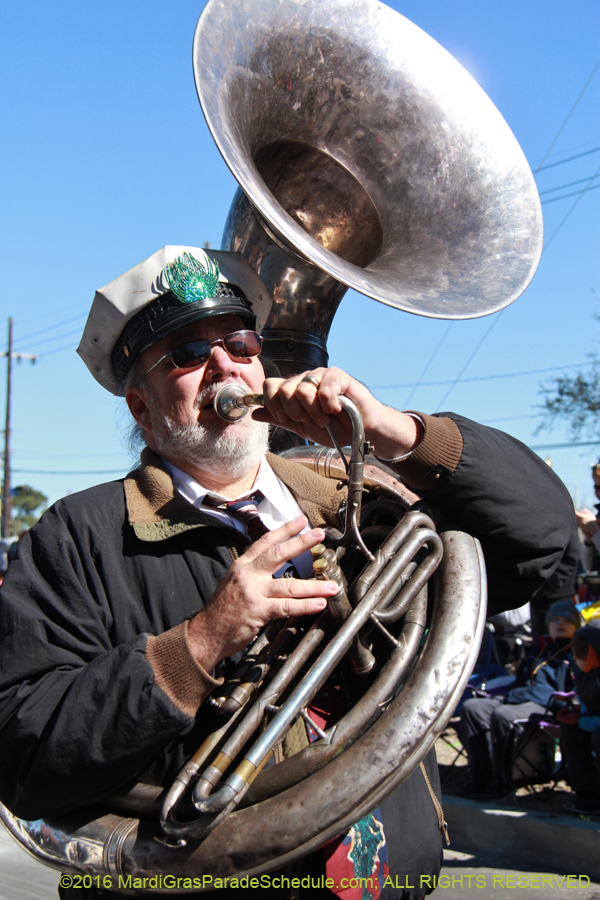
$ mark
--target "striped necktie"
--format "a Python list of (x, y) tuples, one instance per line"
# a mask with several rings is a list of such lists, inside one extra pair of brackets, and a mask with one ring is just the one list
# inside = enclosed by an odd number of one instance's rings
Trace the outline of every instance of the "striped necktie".
[(270, 530), (261, 520), (256, 507), (264, 498), (263, 493), (258, 489), (248, 497), (243, 499), (230, 501), (221, 501), (206, 495), (203, 504), (226, 512), (244, 524), (249, 538), (254, 542)]

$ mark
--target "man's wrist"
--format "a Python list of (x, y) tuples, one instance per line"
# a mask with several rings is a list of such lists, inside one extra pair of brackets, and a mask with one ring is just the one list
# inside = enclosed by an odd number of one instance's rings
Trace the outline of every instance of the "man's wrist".
[(404, 459), (417, 447), (424, 433), (424, 426), (422, 420), (416, 415), (403, 413), (384, 406), (385, 413), (377, 426), (365, 435), (373, 447), (374, 456), (384, 462), (392, 462)]
[(415, 437), (410, 440), (410, 448), (406, 449), (394, 456), (390, 457), (385, 457), (375, 449), (374, 454), (379, 461), (387, 464), (391, 464), (400, 462), (408, 458), (413, 451), (418, 445), (422, 439), (424, 432), (424, 423), (420, 416), (415, 413), (403, 413), (403, 415), (415, 420)]
[(189, 622), (187, 635), (190, 651), (198, 664), (210, 673), (219, 664), (226, 654), (221, 653), (213, 631), (206, 620), (206, 610), (202, 609)]
[(191, 717), (195, 716), (198, 708), (210, 692), (221, 683), (223, 679), (215, 679), (211, 673), (213, 667), (206, 667), (196, 657), (189, 638), (189, 628), (190, 622), (186, 620), (179, 625), (157, 636), (148, 636), (146, 656), (153, 669), (156, 683), (185, 714)]

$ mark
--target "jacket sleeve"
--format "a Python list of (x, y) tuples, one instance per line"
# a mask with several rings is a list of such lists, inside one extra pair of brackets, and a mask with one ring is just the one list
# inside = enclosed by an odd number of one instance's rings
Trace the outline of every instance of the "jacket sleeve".
[(584, 542), (581, 546), (581, 555), (580, 559), (582, 568), (583, 568), (584, 572), (588, 572), (593, 571), (594, 565), (594, 548), (592, 544), (588, 544)]
[(507, 694), (507, 702), (514, 704), (529, 702), (535, 702), (544, 708), (547, 704), (552, 711), (556, 711), (566, 704), (558, 698), (551, 699), (552, 693), (568, 691), (572, 688), (573, 682), (571, 675), (570, 666), (563, 661), (545, 666), (538, 670), (535, 677), (528, 683), (513, 689)]
[(433, 504), (441, 514), (447, 527), (458, 527), (478, 538), (482, 546), (488, 573), (488, 615), (520, 607), (531, 600), (557, 569), (573, 538), (575, 523), (573, 504), (565, 486), (541, 459), (516, 439), (495, 429), (485, 427), (452, 413), (429, 416), (418, 413), (425, 425), (424, 437), (410, 457), (393, 466), (407, 485)]
[(112, 610), (105, 596), (97, 552), (85, 534), (78, 534), (63, 511), (54, 506), (21, 542), (17, 558), (12, 562), (3, 585), (0, 612), (3, 646), (0, 674), (0, 798), (17, 816), (33, 819), (83, 805), (102, 798), (137, 775), (155, 756), (193, 724), (193, 719), (176, 707), (166, 693), (156, 685), (153, 669), (145, 654), (147, 635), (142, 633), (114, 646)]
[(581, 701), (584, 705), (587, 713), (593, 716), (600, 716), (600, 669), (594, 669), (581, 676), (577, 687), (577, 691)]

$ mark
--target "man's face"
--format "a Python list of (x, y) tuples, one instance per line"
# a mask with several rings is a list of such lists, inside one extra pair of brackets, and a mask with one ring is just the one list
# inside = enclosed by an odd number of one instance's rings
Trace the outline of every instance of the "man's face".
[[(246, 459), (260, 458), (265, 453), (268, 427), (247, 417), (235, 423), (224, 423), (214, 411), (213, 402), (216, 391), (225, 383), (240, 383), (251, 392), (261, 392), (265, 374), (258, 357), (232, 358), (223, 346), (215, 346), (206, 364), (193, 369), (177, 369), (168, 357), (148, 374), (143, 385), (128, 392), (127, 398), (132, 412), (144, 430), (146, 441), (151, 448), (176, 464), (186, 462), (206, 464), (218, 460), (236, 460), (236, 471), (244, 467)], [(214, 316), (191, 324), (158, 342), (143, 353), (139, 362), (142, 371), (147, 371), (170, 350), (188, 341), (202, 339), (213, 341), (245, 328), (238, 316)]]
[(596, 495), (597, 499), (600, 499), (600, 472), (594, 470), (592, 474), (594, 487), (594, 491)]
[[(146, 382), (159, 405), (161, 412), (177, 425), (186, 425), (198, 423), (209, 426), (222, 423), (213, 408), (212, 399), (218, 388), (229, 382), (239, 382), (248, 387), (248, 391), (260, 392), (264, 379), (264, 373), (258, 357), (232, 358), (223, 346), (215, 346), (206, 364), (194, 369), (176, 369), (168, 357), (147, 376)], [(245, 328), (238, 316), (216, 316), (192, 323), (160, 341), (145, 351), (140, 360), (142, 371), (146, 370), (171, 349), (192, 340), (203, 339), (213, 341)]]
[(549, 623), (549, 631), (550, 637), (554, 640), (561, 638), (565, 638), (570, 639), (576, 630), (575, 624), (568, 619), (561, 616), (554, 616)]

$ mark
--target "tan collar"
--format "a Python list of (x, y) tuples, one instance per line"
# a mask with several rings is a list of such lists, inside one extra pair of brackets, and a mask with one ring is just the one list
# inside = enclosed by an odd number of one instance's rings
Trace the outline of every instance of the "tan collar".
[[(207, 526), (216, 527), (215, 518), (207, 515), (186, 501), (174, 487), (171, 477), (162, 466), (160, 459), (151, 449), (145, 448), (141, 455), (141, 466), (127, 475), (124, 484), (128, 518), (138, 538), (145, 541), (160, 541), (187, 530)], [(267, 458), (276, 475), (284, 482), (313, 526), (318, 527), (327, 525), (339, 528), (341, 524), (338, 513), (343, 496), (338, 487), (339, 481), (322, 477), (301, 464), (269, 453)]]
[(339, 517), (339, 509), (346, 495), (342, 488), (344, 483), (336, 479), (327, 478), (318, 474), (304, 464), (272, 454), (267, 454), (267, 459), (275, 473), (288, 488), (291, 492), (313, 527), (331, 526), (337, 528), (344, 527)]

